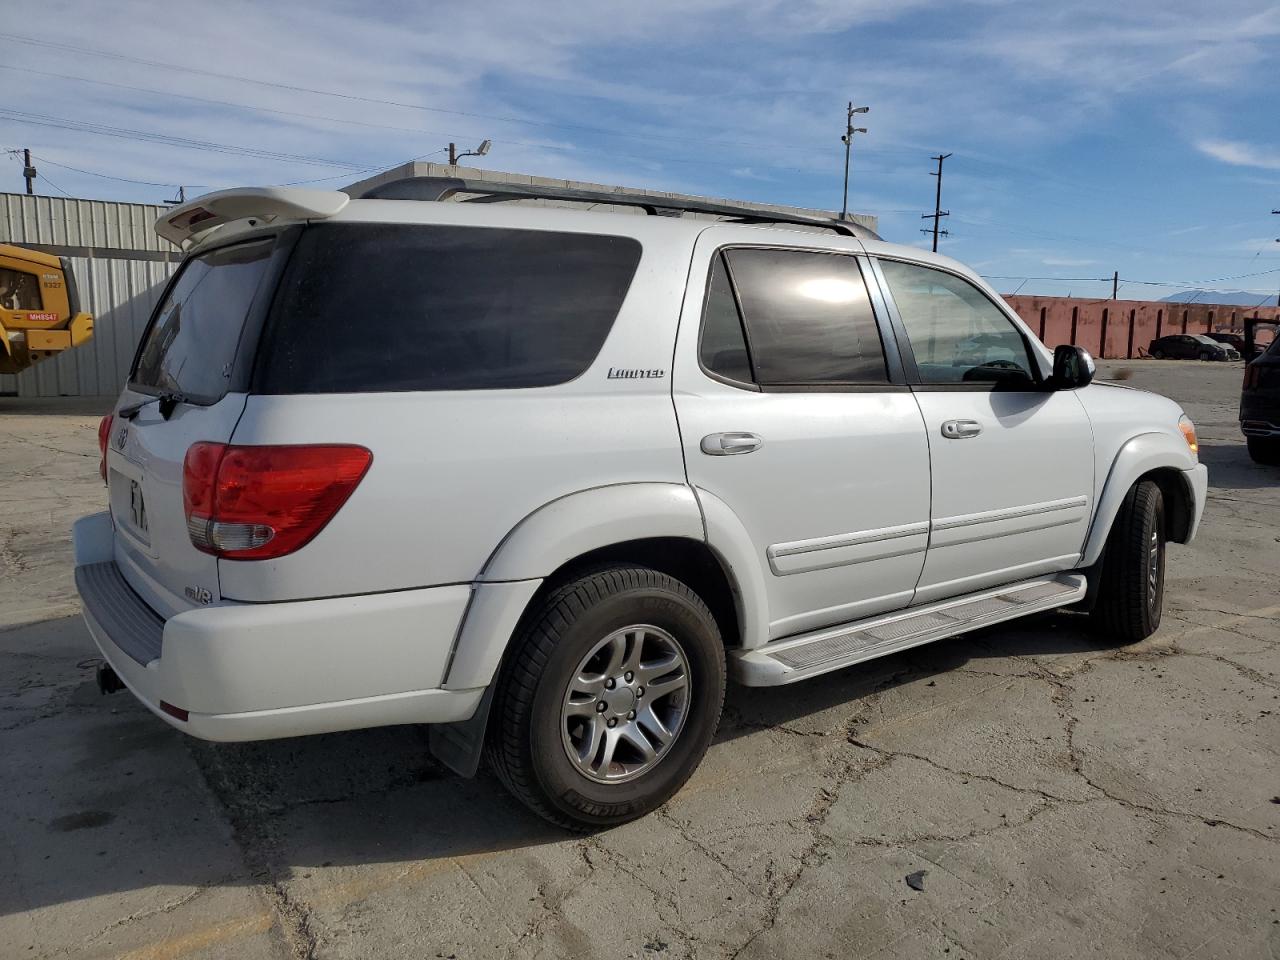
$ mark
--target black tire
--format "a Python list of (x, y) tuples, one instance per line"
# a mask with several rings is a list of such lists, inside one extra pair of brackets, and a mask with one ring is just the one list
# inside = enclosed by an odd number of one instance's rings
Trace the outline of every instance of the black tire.
[(1165, 359), (1165, 354), (1162, 349), (1157, 349), (1152, 352), (1152, 357), (1156, 359)]
[(1198, 354), (1198, 361), (1206, 361), (1210, 360), (1210, 355), (1206, 352), (1203, 351)]
[(1252, 460), (1260, 465), (1273, 466), (1280, 465), (1280, 438), (1268, 437), (1247, 437), (1247, 444), (1249, 455)]
[[(701, 761), (717, 729), (723, 705), (726, 677), (724, 647), (714, 618), (704, 602), (686, 584), (650, 568), (615, 566), (590, 572), (552, 591), (525, 617), (498, 679), (487, 747), (490, 764), (509, 791), (540, 816), (567, 830), (586, 831), (617, 825), (640, 817), (659, 807), (683, 785)], [(689, 699), (681, 728), (652, 768), (625, 782), (606, 783), (591, 779), (570, 760), (562, 734), (564, 700), (581, 661), (603, 637), (633, 624), (648, 624), (667, 632), (678, 643), (687, 661)]]
[(1100, 575), (1102, 579), (1094, 608), (1090, 615), (1091, 623), (1096, 632), (1122, 643), (1135, 643), (1147, 638), (1159, 628), (1161, 618), (1165, 572), (1165, 536), (1163, 496), (1159, 486), (1151, 481), (1140, 481), (1130, 489), (1121, 506), (1108, 537)]

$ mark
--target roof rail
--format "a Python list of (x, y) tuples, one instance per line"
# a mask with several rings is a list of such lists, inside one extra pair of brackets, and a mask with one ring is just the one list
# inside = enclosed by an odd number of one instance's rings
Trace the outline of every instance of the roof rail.
[(639, 207), (651, 215), (678, 217), (685, 213), (711, 214), (749, 223), (786, 223), (830, 229), (861, 239), (881, 239), (875, 232), (858, 223), (834, 218), (787, 213), (759, 207), (631, 192), (623, 193), (585, 189), (444, 177), (414, 176), (386, 182), (364, 190), (352, 199), (378, 199), (443, 201), (462, 193), (477, 195), (461, 202), (493, 203), (525, 199), (540, 199)]

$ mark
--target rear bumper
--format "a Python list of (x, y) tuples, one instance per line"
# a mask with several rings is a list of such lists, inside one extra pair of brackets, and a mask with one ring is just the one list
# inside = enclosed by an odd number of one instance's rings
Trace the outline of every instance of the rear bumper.
[(1275, 421), (1263, 419), (1241, 419), (1241, 425), (1242, 433), (1247, 437), (1261, 437), (1280, 438), (1280, 416)]
[[(471, 593), (469, 586), (451, 586), (351, 597), (279, 603), (213, 606), (187, 611), (164, 621), (148, 608), (113, 567), (109, 516), (104, 513), (81, 519), (75, 526), (76, 578), (87, 626), (104, 658), (139, 700), (173, 727), (203, 739), (223, 741), (259, 740), (394, 724), (455, 722), (471, 718), (485, 688), (454, 690), (440, 687)], [(161, 703), (186, 711), (185, 721), (165, 711)]]

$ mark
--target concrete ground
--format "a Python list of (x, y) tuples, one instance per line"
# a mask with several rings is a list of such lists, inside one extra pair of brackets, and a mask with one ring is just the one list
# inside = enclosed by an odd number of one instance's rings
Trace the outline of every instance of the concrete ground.
[[(785, 689), (731, 689), (721, 732), (693, 781), (656, 816), (582, 840), (557, 833), (510, 800), (491, 776), (459, 780), (429, 761), (422, 730), (401, 728), (250, 745), (201, 744), (169, 729), (124, 694), (103, 699), (93, 686), (94, 649), (76, 613), (68, 529), (75, 516), (102, 507), (94, 429), (104, 403), (0, 401), (0, 957), (20, 958), (513, 957), (1280, 958), (1280, 470), (1250, 463), (1234, 422), (1240, 365), (1141, 362), (1103, 365), (1179, 399), (1198, 423), (1212, 488), (1201, 535), (1191, 548), (1171, 547), (1164, 626), (1149, 642), (1114, 650), (1084, 632), (1078, 615), (1049, 616), (924, 648)], [(918, 892), (904, 878), (926, 870)]]

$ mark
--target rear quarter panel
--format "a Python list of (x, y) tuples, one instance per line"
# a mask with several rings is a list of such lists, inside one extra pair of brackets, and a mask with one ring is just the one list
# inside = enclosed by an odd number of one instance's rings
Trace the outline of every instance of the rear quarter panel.
[[(270, 561), (219, 561), (222, 596), (240, 601), (271, 601), (347, 595), (474, 581), (507, 533), (545, 504), (582, 490), (620, 483), (684, 483), (683, 459), (670, 391), (672, 350), (694, 233), (647, 217), (624, 231), (642, 242), (642, 255), (637, 274), (601, 352), (581, 377), (562, 385), (534, 389), (250, 397), (232, 441), (239, 444), (355, 443), (374, 452), (369, 472), (340, 512), (313, 541), (292, 555)], [(582, 220), (553, 218), (552, 228), (602, 232), (599, 219)], [(549, 211), (513, 210), (502, 221), (517, 227), (525, 216), (545, 227)], [(609, 378), (611, 368), (661, 371), (649, 378)], [(397, 217), (406, 215), (397, 202), (380, 202), (379, 209)]]

